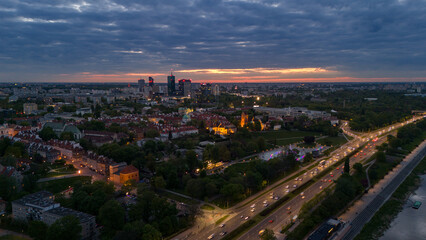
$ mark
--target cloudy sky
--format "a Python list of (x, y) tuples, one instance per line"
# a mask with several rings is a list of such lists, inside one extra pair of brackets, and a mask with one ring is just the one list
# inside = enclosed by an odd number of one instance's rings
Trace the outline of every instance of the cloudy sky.
[(197, 82), (208, 81), (276, 82), (291, 81), (426, 81), (426, 0), (376, 0), (372, 1), (324, 0), (263, 0), (68, 0), (0, 0), (0, 82), (44, 81), (85, 82), (89, 81), (112, 82), (129, 82), (152, 76), (159, 82), (166, 82), (166, 76), (172, 68), (177, 78), (191, 78)]

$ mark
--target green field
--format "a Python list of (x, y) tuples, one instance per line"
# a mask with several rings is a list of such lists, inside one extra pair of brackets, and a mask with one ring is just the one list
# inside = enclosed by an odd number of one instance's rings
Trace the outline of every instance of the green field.
[(201, 206), (201, 209), (206, 210), (211, 210), (209, 211), (216, 209), (212, 206), (207, 204), (205, 204)]
[(178, 202), (182, 202), (189, 205), (195, 205), (199, 203), (197, 200), (183, 197), (173, 193), (164, 191), (159, 191), (158, 194), (166, 198), (168, 198), (174, 200)]
[(267, 131), (254, 133), (254, 134), (256, 137), (261, 136), (265, 138), (267, 140), (271, 140), (285, 138), (292, 138), (299, 137), (303, 138), (305, 136), (319, 136), (320, 134), (319, 132), (299, 131), (277, 130), (279, 131)]
[(316, 142), (322, 145), (331, 146), (341, 145), (347, 142), (347, 140), (342, 136), (339, 136), (335, 137), (327, 137), (319, 140)]
[(87, 176), (77, 176), (75, 177), (67, 178), (55, 180), (53, 180), (46, 182), (38, 183), (38, 187), (45, 190), (49, 191), (55, 194), (65, 190), (76, 183), (79, 182), (83, 183), (91, 181), (91, 177)]
[(270, 144), (276, 145), (283, 146), (303, 141), (303, 137), (308, 136), (320, 136), (319, 132), (297, 131), (279, 130), (277, 131), (269, 131), (253, 133), (255, 137), (264, 137), (266, 141)]

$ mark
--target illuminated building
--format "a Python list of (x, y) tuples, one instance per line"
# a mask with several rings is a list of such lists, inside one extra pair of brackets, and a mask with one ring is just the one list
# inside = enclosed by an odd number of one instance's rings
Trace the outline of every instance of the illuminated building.
[(241, 117), (241, 121), (240, 126), (243, 127), (248, 123), (248, 115), (243, 112), (242, 111)]
[(154, 85), (154, 79), (151, 77), (149, 77), (149, 87), (153, 87)]

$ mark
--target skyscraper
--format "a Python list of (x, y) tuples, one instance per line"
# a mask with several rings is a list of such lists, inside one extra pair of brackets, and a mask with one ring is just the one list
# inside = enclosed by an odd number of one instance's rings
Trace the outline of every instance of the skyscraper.
[(191, 79), (180, 79), (179, 82), (179, 86), (178, 95), (187, 97), (191, 95)]
[(168, 95), (171, 96), (175, 95), (176, 90), (175, 87), (175, 77), (171, 72), (171, 75), (167, 77), (168, 89)]
[(149, 80), (149, 87), (153, 87), (154, 85), (154, 80), (150, 75)]
[(145, 80), (143, 79), (139, 79), (138, 82), (139, 92), (144, 92)]
[(190, 97), (191, 95), (192, 90), (191, 87), (191, 79), (185, 79), (184, 82), (184, 96), (186, 97)]

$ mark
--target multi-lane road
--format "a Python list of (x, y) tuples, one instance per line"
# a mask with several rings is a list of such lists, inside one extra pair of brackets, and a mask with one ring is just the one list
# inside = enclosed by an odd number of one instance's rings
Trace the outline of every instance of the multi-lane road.
[[(342, 128), (345, 133), (355, 138), (335, 150), (325, 162), (325, 167), (321, 166), (317, 161), (299, 171), (309, 169), (309, 166), (316, 165), (315, 167), (309, 170), (295, 179), (288, 179), (281, 181), (282, 183), (274, 187), (264, 191), (263, 194), (249, 202), (245, 202), (227, 210), (230, 217), (229, 216), (223, 226), (217, 226), (214, 224), (206, 224), (201, 228), (188, 230), (172, 239), (219, 239), (223, 237), (223, 233), (228, 233), (232, 231), (242, 224), (250, 219), (274, 202), (276, 197), (280, 198), (294, 190), (315, 176), (320, 172), (344, 157), (352, 151), (365, 143), (367, 144), (366, 148), (351, 158), (351, 165), (369, 158), (375, 151), (375, 145), (383, 143), (386, 139), (386, 134), (402, 126), (420, 118), (409, 120), (403, 123), (398, 123), (370, 133), (357, 133), (350, 131), (347, 123), (342, 124)], [(266, 228), (272, 229), (277, 236), (283, 238), (283, 236), (279, 233), (282, 227), (288, 224), (295, 215), (297, 215), (302, 205), (331, 184), (341, 175), (343, 163), (339, 168), (333, 169), (331, 173), (326, 175), (306, 189), (302, 194), (295, 197), (290, 200), (240, 237), (240, 239), (258, 239), (259, 231)]]

